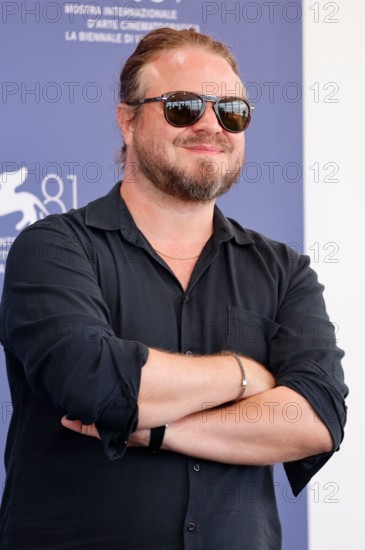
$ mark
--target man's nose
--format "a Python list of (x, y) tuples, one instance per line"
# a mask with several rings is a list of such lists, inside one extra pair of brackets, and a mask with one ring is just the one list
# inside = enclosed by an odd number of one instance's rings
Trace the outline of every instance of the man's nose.
[(206, 108), (203, 114), (197, 122), (192, 125), (192, 127), (196, 132), (200, 131), (204, 131), (208, 133), (221, 133), (223, 130), (222, 126), (220, 125), (214, 110), (214, 104), (211, 102), (207, 102)]

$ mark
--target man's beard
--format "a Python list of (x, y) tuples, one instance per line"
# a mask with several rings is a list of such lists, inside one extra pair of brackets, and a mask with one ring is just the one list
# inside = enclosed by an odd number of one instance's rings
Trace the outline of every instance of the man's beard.
[[(193, 175), (186, 169), (170, 162), (166, 158), (165, 150), (162, 143), (152, 142), (146, 142), (138, 137), (135, 141), (135, 150), (139, 167), (143, 175), (157, 188), (164, 193), (180, 200), (197, 202), (210, 201), (227, 192), (239, 178), (239, 174), (243, 164), (243, 158), (234, 162), (234, 166), (228, 168), (225, 163), (220, 163), (208, 159), (200, 162), (195, 174)], [(224, 136), (215, 138), (205, 138), (201, 136), (186, 138), (176, 138), (172, 145), (179, 146), (210, 145), (217, 146), (226, 152), (232, 153), (233, 147)]]

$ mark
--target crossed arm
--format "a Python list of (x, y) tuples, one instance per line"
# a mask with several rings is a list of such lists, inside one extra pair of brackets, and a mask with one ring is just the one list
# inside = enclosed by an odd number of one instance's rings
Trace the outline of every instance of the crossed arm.
[[(274, 388), (275, 380), (267, 369), (255, 361), (248, 358), (242, 358), (248, 383), (244, 399), (234, 402), (240, 394), (241, 372), (234, 357), (223, 355), (196, 357), (189, 357), (182, 355), (174, 355), (150, 349), (148, 360), (142, 370), (141, 383), (138, 401), (139, 411), (138, 429), (130, 437), (128, 446), (148, 446), (150, 438), (150, 429), (163, 424), (168, 424), (162, 449), (210, 460), (234, 464), (259, 465), (296, 460), (332, 450), (333, 442), (327, 427), (315, 414), (308, 401), (292, 389), (282, 386)], [(62, 423), (65, 427), (85, 435), (100, 437), (94, 424), (86, 426), (79, 421), (70, 421), (63, 417)]]

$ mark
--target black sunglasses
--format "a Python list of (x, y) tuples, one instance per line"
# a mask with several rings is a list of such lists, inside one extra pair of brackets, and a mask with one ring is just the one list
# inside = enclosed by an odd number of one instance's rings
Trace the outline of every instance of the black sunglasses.
[(168, 123), (176, 127), (183, 127), (192, 125), (200, 119), (205, 111), (207, 102), (214, 102), (213, 107), (217, 118), (220, 125), (229, 132), (238, 133), (243, 131), (248, 127), (254, 106), (249, 104), (245, 99), (238, 97), (221, 97), (206, 95), (201, 95), (191, 92), (176, 91), (167, 93), (160, 96), (151, 98), (141, 99), (131, 102), (124, 102), (128, 105), (133, 106), (153, 102), (162, 101), (164, 104), (164, 116)]

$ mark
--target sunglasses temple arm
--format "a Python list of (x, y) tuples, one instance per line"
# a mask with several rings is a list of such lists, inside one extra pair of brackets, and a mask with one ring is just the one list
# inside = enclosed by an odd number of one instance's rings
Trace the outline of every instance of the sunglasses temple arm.
[(136, 101), (128, 103), (130, 105), (138, 105), (148, 103), (156, 102), (161, 101), (165, 101), (165, 96), (157, 96), (159, 97), (148, 98), (136, 100)]

